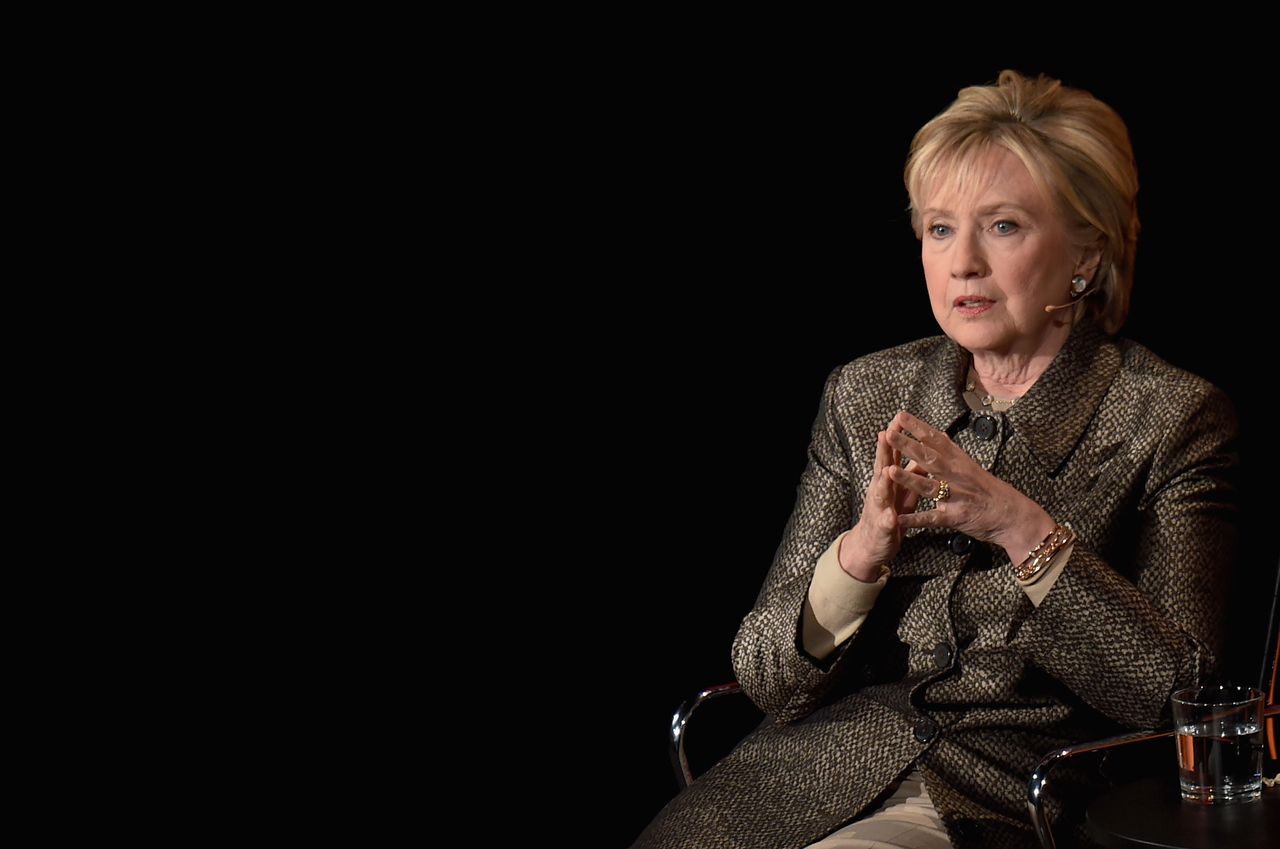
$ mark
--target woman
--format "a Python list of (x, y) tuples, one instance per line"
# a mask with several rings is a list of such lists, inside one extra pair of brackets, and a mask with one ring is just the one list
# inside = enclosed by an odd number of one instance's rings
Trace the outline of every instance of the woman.
[(1137, 178), (1127, 131), (1113, 110), (1082, 91), (1005, 70), (995, 85), (963, 89), (954, 104), (923, 127), (914, 140), (904, 175), (933, 313), (944, 334), (862, 357), (833, 370), (826, 381), (795, 505), (761, 592), (734, 639), (732, 657), (738, 680), (768, 718), (741, 745), (669, 803), (638, 839), (636, 847), (854, 847), (859, 846), (1018, 847), (1036, 845), (1025, 807), (1025, 785), (1038, 758), (1055, 747), (1164, 721), (1170, 693), (1213, 670), (1220, 648), (1223, 598), (1235, 542), (1232, 476), (1236, 425), (1233, 407), (1218, 389), (1115, 334), (1127, 314), (1134, 264)]

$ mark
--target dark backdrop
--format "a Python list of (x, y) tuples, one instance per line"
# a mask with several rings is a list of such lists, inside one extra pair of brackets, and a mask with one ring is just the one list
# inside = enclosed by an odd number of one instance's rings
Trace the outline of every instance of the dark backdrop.
[[(556, 507), (556, 554), (570, 563), (576, 595), (568, 622), (584, 654), (604, 650), (605, 663), (586, 663), (566, 702), (591, 691), (598, 725), (575, 743), (587, 749), (581, 777), (594, 801), (590, 822), (608, 824), (592, 845), (626, 845), (676, 790), (664, 746), (670, 712), (699, 687), (732, 679), (728, 650), (738, 624), (754, 600), (792, 507), (823, 380), (833, 367), (867, 352), (939, 332), (930, 312), (900, 174), (913, 131), (948, 104), (962, 85), (993, 80), (1002, 67), (1046, 72), (1094, 93), (1117, 109), (1129, 126), (1138, 158), (1142, 225), (1133, 308), (1124, 334), (1228, 390), (1241, 412), (1248, 515), (1261, 519), (1271, 485), (1265, 477), (1262, 408), (1271, 382), (1258, 355), (1269, 340), (1269, 196), (1254, 180), (1241, 178), (1241, 163), (1257, 157), (1248, 126), (1232, 117), (1254, 114), (1258, 86), (1224, 84), (1232, 70), (1164, 64), (1128, 73), (1112, 66), (1020, 58), (904, 70), (863, 67), (796, 49), (783, 54), (725, 49), (691, 59), (658, 51), (572, 97), (578, 132), (554, 158), (574, 176), (545, 178), (575, 211), (556, 240), (567, 277), (587, 280), (586, 290), (557, 302), (571, 331), (543, 343), (559, 352), (547, 376), (564, 394), (552, 400), (559, 437), (547, 458), (571, 487)], [(1239, 576), (1269, 592), (1280, 546), (1247, 525)], [(1264, 593), (1235, 592), (1234, 638), (1261, 638)], [(1234, 658), (1241, 678), (1253, 675), (1258, 652)]]

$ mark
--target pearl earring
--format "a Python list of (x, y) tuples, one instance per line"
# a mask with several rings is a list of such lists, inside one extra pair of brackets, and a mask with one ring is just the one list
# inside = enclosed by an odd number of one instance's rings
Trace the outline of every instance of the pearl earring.
[(1071, 281), (1071, 288), (1073, 296), (1079, 296), (1084, 292), (1088, 285), (1088, 281), (1081, 275), (1075, 275)]

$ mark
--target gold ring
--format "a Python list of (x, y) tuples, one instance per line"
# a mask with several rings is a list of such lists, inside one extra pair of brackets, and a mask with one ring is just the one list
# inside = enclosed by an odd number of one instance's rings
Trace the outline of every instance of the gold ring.
[(936, 502), (941, 502), (946, 500), (950, 494), (950, 484), (944, 479), (938, 479), (939, 486), (938, 491), (933, 500)]

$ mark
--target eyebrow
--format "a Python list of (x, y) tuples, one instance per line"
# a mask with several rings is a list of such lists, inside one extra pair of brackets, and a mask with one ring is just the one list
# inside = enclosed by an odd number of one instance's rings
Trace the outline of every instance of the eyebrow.
[[(985, 206), (977, 210), (978, 215), (985, 215), (1004, 210), (1011, 210), (1020, 212), (1030, 217), (1032, 216), (1031, 211), (1021, 205), (1011, 202), (1004, 202), (996, 204)], [(935, 207), (929, 207), (921, 211), (922, 216), (933, 214), (953, 215), (952, 211)]]

